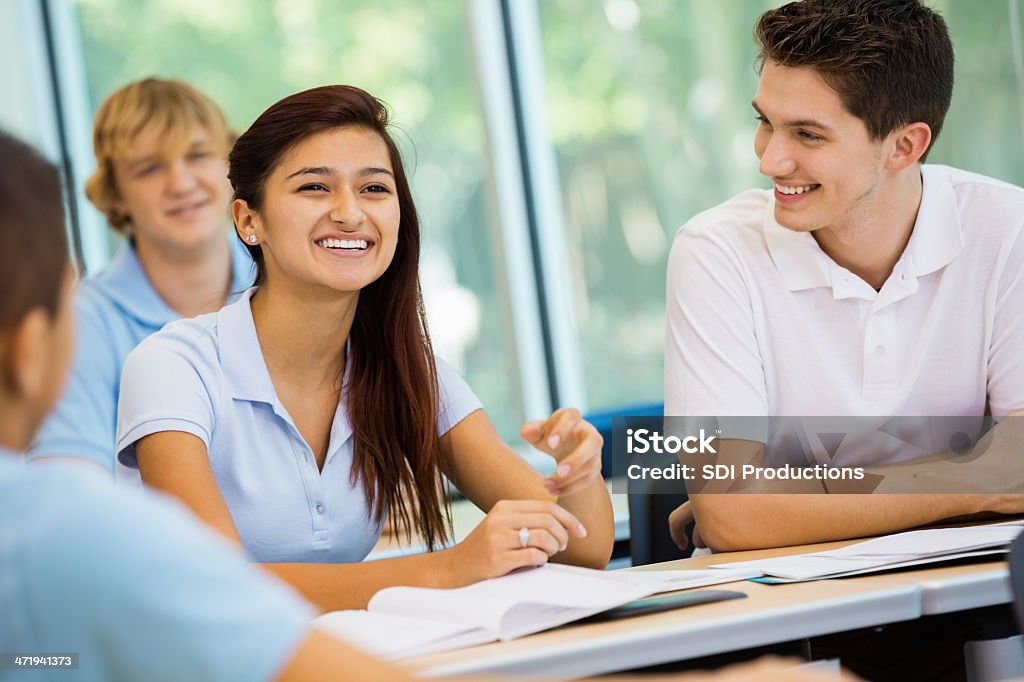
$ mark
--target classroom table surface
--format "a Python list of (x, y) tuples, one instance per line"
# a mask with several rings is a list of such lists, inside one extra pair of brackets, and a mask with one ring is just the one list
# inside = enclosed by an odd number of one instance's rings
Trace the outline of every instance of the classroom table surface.
[(1009, 603), (1014, 601), (1008, 566), (1004, 558), (971, 563), (927, 568), (904, 569), (896, 572), (858, 577), (862, 581), (908, 582), (916, 585), (921, 589), (922, 615), (932, 615)]
[[(510, 642), (490, 644), (406, 661), (401, 664), (426, 677), (463, 674), (540, 674), (559, 677), (597, 675), (861, 628), (915, 619), (922, 616), (1008, 603), (1012, 600), (1007, 563), (1002, 559), (918, 568), (847, 578), (781, 585), (766, 585), (745, 581), (710, 588), (743, 591), (747, 599), (707, 604), (615, 622), (563, 627)], [(836, 549), (868, 538), (834, 542), (708, 555), (630, 569), (635, 570), (699, 569), (718, 564)], [(452, 505), (455, 542), (464, 539), (485, 515), (469, 501), (461, 499)], [(368, 557), (370, 561), (424, 551), (423, 545), (414, 539), (412, 544), (386, 534)], [(616, 541), (629, 538), (628, 496), (612, 493)]]
[[(862, 581), (868, 583), (910, 583), (918, 586), (921, 591), (922, 615), (933, 615), (1008, 603), (1013, 600), (1008, 564), (1003, 556), (993, 555), (994, 557), (975, 559), (967, 563), (959, 562), (952, 565), (941, 564), (888, 571), (842, 579)], [(827, 551), (863, 541), (859, 539), (811, 545), (700, 556), (681, 562), (671, 562), (659, 566), (674, 564), (687, 568), (705, 568), (712, 565), (810, 552)]]
[[(569, 626), (504, 643), (497, 643), (415, 659), (403, 663), (421, 676), (433, 676), (477, 673), (500, 674), (540, 674), (569, 677), (607, 673), (804, 638), (816, 635), (913, 619), (920, 615), (920, 590), (909, 583), (860, 583), (841, 581), (822, 581), (776, 586), (740, 581), (711, 588), (740, 591), (748, 598), (707, 604), (613, 622)], [(707, 556), (634, 569), (643, 570), (697, 568)]]
[[(423, 677), (460, 674), (540, 674), (564, 678), (602, 674), (855, 629), (915, 619), (922, 615), (980, 607), (1011, 601), (1005, 560), (917, 569), (855, 577), (779, 585), (766, 585), (745, 581), (710, 587), (745, 592), (747, 599), (712, 603), (612, 622), (563, 627), (509, 642), (496, 643), (408, 660), (401, 664)], [(858, 540), (719, 554), (634, 568), (641, 571), (704, 568), (713, 564), (836, 549)]]

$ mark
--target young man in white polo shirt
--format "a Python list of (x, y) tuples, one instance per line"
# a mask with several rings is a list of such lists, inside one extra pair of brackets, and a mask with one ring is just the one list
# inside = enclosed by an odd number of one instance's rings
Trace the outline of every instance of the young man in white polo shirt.
[[(952, 94), (954, 53), (943, 18), (914, 0), (804, 0), (764, 13), (754, 30), (763, 66), (753, 106), (759, 121), (755, 144), (761, 172), (773, 182), (774, 191), (751, 190), (697, 216), (678, 232), (669, 261), (665, 415), (834, 416), (1004, 416), (1024, 410), (1024, 189), (948, 167), (921, 165), (941, 127)], [(695, 495), (670, 518), (674, 538), (685, 544), (682, 528), (695, 517), (702, 540), (717, 551), (784, 546), (885, 533), (970, 514), (1024, 512), (1024, 496), (1009, 494), (913, 494), (827, 495), (823, 493), (900, 490), (899, 482), (926, 471), (956, 482), (948, 491), (980, 491), (996, 462), (897, 464), (908, 456), (895, 450), (862, 453), (839, 464), (864, 466), (884, 477), (861, 485), (808, 483), (816, 494)], [(746, 460), (762, 457), (763, 444), (733, 440), (722, 445)], [(1008, 480), (1003, 493), (1021, 492), (1021, 487)]]

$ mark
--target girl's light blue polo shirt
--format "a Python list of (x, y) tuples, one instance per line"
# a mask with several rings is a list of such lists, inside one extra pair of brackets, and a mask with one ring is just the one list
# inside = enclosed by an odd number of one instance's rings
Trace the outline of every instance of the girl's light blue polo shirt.
[[(75, 355), (63, 394), (54, 410), (44, 423), (29, 451), (29, 459), (42, 456), (66, 456), (79, 457), (97, 463), (113, 473), (115, 465), (115, 431), (122, 366), (130, 351), (144, 339), (180, 316), (163, 301), (150, 282), (132, 246), (126, 242), (106, 269), (96, 276), (80, 283), (75, 299), (76, 321), (76, 346)], [(250, 287), (254, 279), (253, 263), (240, 242), (231, 233), (232, 273), (231, 292), (237, 295)]]
[[(122, 465), (137, 467), (133, 444), (149, 434), (177, 430), (198, 436), (206, 446), (213, 471), (249, 558), (260, 562), (343, 563), (362, 561), (378, 540), (381, 529), (372, 519), (360, 480), (352, 481), (353, 438), (346, 408), (348, 393), (344, 385), (332, 426), (324, 468), (319, 471), (313, 454), (276, 394), (262, 355), (249, 303), (255, 288), (218, 312), (172, 323), (140, 344), (127, 358), (122, 378), (117, 431), (117, 449)], [(440, 391), (438, 430), (441, 435), (482, 405), (470, 388), (446, 363), (436, 360)]]
[[(24, 674), (25, 679), (109, 681), (273, 680), (309, 633), (314, 610), (285, 585), (248, 565), (237, 550), (200, 523), (182, 506), (164, 497), (118, 487), (101, 474), (82, 468), (46, 465), (26, 467), (22, 458), (0, 450), (0, 652), (78, 654), (78, 670), (57, 669)], [(0, 678), (22, 679), (22, 675), (7, 669)]]

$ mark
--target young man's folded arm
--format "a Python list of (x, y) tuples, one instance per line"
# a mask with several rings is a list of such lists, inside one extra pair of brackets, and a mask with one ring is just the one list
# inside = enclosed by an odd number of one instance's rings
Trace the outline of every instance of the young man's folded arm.
[[(1024, 418), (1016, 415), (1004, 420), (979, 441), (971, 453), (949, 452), (899, 464), (864, 468), (865, 476), (862, 480), (828, 480), (824, 485), (817, 479), (797, 481), (759, 481), (729, 492), (693, 492), (689, 499), (702, 541), (715, 551), (731, 551), (806, 544), (890, 533), (932, 523), (978, 516), (1024, 513), (1024, 473), (1016, 460), (1024, 447)], [(764, 445), (748, 441), (721, 440), (719, 460), (737, 464), (760, 461)]]

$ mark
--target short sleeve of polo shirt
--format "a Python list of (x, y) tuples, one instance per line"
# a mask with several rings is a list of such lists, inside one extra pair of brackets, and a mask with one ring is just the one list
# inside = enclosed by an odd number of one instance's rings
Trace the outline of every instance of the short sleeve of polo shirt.
[(76, 333), (76, 350), (62, 396), (51, 413), (44, 422), (29, 452), (30, 459), (43, 456), (67, 456), (78, 457), (97, 463), (113, 474), (114, 468), (114, 450), (119, 363), (117, 355), (110, 341), (110, 331), (105, 327), (102, 313), (93, 300), (80, 293), (75, 299)]
[(993, 332), (989, 347), (988, 370), (988, 396), (991, 413), (997, 417), (1024, 411), (1024, 226), (1016, 232), (1008, 245), (996, 292)]
[(271, 680), (281, 671), (309, 632), (313, 609), (286, 586), (244, 561), (243, 556), (194, 520), (180, 506), (162, 497), (115, 489), (108, 481), (53, 476), (58, 467), (33, 467), (40, 470), (18, 484), (23, 514), (2, 535), (17, 548), (0, 559), (4, 580), (0, 590), (5, 613), (0, 615), (0, 638), (8, 651), (78, 652), (82, 680)]
[(703, 225), (698, 229), (682, 228), (675, 237), (669, 258), (667, 278), (667, 317), (665, 363), (665, 416), (767, 416), (768, 400), (762, 360), (756, 337), (751, 298), (739, 256), (709, 234), (714, 225)]
[(438, 433), (441, 437), (471, 413), (482, 408), (481, 402), (472, 390), (459, 374), (440, 358), (435, 357), (436, 368), (440, 393), (440, 403), (438, 417)]
[(214, 397), (221, 373), (217, 364), (217, 350), (212, 330), (202, 323), (203, 317), (175, 322), (145, 340), (129, 354), (122, 371), (121, 392), (118, 409), (116, 449), (122, 465), (137, 468), (134, 444), (144, 437), (158, 432), (178, 431), (196, 435), (209, 449), (215, 420)]

